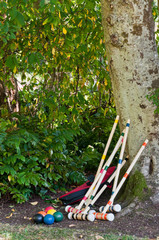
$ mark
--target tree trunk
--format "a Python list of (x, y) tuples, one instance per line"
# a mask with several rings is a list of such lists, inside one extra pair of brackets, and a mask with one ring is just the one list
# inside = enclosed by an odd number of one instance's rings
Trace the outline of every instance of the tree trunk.
[(153, 190), (153, 194), (152, 199), (154, 203), (159, 202), (159, 116), (154, 114), (155, 107), (146, 98), (146, 97), (151, 89), (155, 89), (159, 87), (159, 61), (154, 33), (154, 22), (152, 16), (152, 0), (143, 0), (139, 1), (135, 0), (102, 0), (102, 16), (107, 53), (114, 96), (117, 112), (120, 117), (120, 128), (123, 129), (128, 118), (131, 120), (127, 147), (131, 162), (145, 139), (147, 138), (149, 142), (146, 148), (136, 166), (144, 175), (147, 181), (148, 186)]

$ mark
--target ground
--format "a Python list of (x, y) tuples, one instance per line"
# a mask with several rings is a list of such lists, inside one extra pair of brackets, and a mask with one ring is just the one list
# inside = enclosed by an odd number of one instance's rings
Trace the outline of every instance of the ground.
[[(113, 222), (104, 221), (100, 220), (95, 220), (94, 222), (74, 220), (69, 220), (65, 211), (65, 206), (59, 203), (55, 204), (56, 210), (63, 212), (64, 217), (63, 221), (50, 226), (55, 227), (64, 228), (85, 229), (92, 230), (100, 233), (113, 233), (119, 235), (131, 235), (139, 237), (146, 237), (150, 239), (159, 239), (159, 206), (154, 206), (150, 199), (148, 199), (143, 202), (134, 201), (130, 204), (127, 207), (125, 203), (120, 203), (122, 207), (122, 211), (114, 216), (116, 217)], [(6, 198), (2, 198), (0, 201), (0, 223), (8, 223), (12, 225), (22, 225), (35, 224), (32, 219), (33, 215), (39, 211), (44, 209), (51, 204), (42, 199), (38, 196), (34, 195), (32, 199), (27, 202), (22, 204), (18, 204)], [(98, 207), (105, 204), (107, 197), (105, 192), (95, 204), (95, 209), (98, 210)], [(51, 199), (56, 199), (63, 194), (59, 192), (56, 194), (51, 194)], [(44, 226), (48, 227), (47, 225)]]

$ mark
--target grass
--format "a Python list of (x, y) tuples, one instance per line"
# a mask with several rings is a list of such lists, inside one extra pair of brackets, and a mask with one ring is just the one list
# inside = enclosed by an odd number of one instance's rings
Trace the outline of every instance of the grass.
[(25, 226), (23, 225), (15, 226), (7, 224), (0, 224), (0, 240), (55, 240), (53, 239), (62, 240), (92, 240), (148, 240), (145, 238), (139, 238), (132, 236), (126, 236), (121, 235), (119, 236), (112, 234), (104, 234), (95, 232), (91, 232), (90, 230), (86, 231), (74, 229), (68, 228), (70, 229), (60, 228), (54, 228), (50, 226), (46, 227), (38, 225), (33, 225), (35, 226), (29, 225)]

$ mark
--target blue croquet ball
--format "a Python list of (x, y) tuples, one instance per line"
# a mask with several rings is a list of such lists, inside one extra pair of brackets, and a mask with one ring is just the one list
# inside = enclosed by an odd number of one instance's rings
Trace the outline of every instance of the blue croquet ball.
[(54, 216), (50, 214), (49, 214), (45, 215), (45, 216), (43, 220), (45, 224), (50, 225), (54, 223)]
[(60, 212), (58, 211), (53, 214), (55, 221), (55, 222), (59, 222), (63, 220), (63, 214)]
[(35, 214), (33, 217), (33, 221), (38, 224), (43, 222), (43, 215), (41, 214)]

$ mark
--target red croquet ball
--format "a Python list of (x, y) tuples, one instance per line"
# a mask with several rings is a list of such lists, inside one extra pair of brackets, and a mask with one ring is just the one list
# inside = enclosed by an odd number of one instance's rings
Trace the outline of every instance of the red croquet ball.
[(48, 210), (53, 209), (55, 209), (51, 206), (49, 206), (45, 208), (45, 211), (47, 214)]

